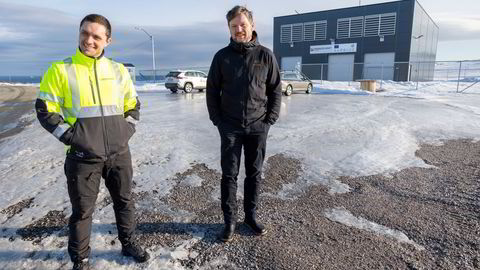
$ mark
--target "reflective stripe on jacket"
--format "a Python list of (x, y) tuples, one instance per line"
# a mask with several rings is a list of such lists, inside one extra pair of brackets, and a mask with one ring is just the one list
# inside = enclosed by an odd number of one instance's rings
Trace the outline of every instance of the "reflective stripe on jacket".
[(42, 126), (65, 144), (70, 146), (66, 154), (73, 158), (93, 161), (106, 159), (128, 150), (128, 141), (135, 131), (134, 126), (125, 121), (125, 117), (130, 116), (138, 120), (140, 104), (129, 73), (123, 65), (102, 56), (96, 59), (86, 56), (78, 48), (75, 55), (62, 61), (54, 62), (43, 77), (41, 82), (36, 104), (37, 116)]

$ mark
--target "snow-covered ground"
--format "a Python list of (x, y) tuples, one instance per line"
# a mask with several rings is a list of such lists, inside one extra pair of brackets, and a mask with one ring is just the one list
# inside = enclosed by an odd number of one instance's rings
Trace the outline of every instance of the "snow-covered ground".
[[(371, 93), (360, 90), (358, 83), (328, 82), (316, 82), (313, 94), (296, 93), (288, 97), (283, 97), (280, 120), (270, 130), (266, 157), (281, 153), (301, 160), (305, 173), (297, 184), (285, 186), (282, 194), (286, 197), (310, 185), (319, 184), (327, 186), (332, 194), (349, 192), (348, 186), (336, 180), (339, 175), (357, 176), (376, 174), (388, 174), (411, 166), (428, 167), (423, 161), (415, 156), (415, 152), (422, 143), (440, 144), (442, 140), (462, 138), (480, 139), (480, 88), (476, 86), (461, 94), (456, 93), (456, 83), (444, 82), (420, 83), (417, 91), (415, 83), (383, 82), (381, 92)], [(0, 172), (1, 186), (0, 209), (4, 209), (25, 199), (34, 198), (32, 205), (9, 219), (5, 213), (0, 213), (0, 269), (54, 269), (71, 267), (65, 245), (67, 236), (54, 234), (44, 239), (36, 245), (15, 235), (15, 231), (46, 215), (51, 210), (65, 211), (69, 215), (70, 207), (63, 170), (64, 147), (35, 121), (20, 133), (3, 141), (0, 146)], [(136, 192), (158, 190), (160, 198), (168, 193), (173, 186), (164, 180), (190, 168), (192, 163), (204, 163), (210, 168), (220, 171), (219, 152), (219, 134), (208, 118), (204, 93), (197, 92), (172, 94), (161, 84), (142, 84), (137, 87), (142, 104), (142, 115), (135, 134), (130, 143), (132, 152)], [(120, 246), (110, 244), (115, 237), (115, 228), (112, 208), (96, 209), (91, 240), (92, 252), (91, 262), (96, 269), (183, 269), (177, 260), (190, 256), (187, 247), (202, 237), (198, 234), (175, 249), (160, 246), (149, 248), (153, 258), (146, 264), (140, 265), (120, 256)], [(109, 195), (102, 183), (98, 201)], [(341, 217), (334, 218), (336, 211), (329, 211), (328, 217), (340, 221)], [(351, 218), (349, 222), (367, 222)], [(35, 119), (33, 114), (24, 117)], [(148, 209), (149, 205), (136, 206)]]

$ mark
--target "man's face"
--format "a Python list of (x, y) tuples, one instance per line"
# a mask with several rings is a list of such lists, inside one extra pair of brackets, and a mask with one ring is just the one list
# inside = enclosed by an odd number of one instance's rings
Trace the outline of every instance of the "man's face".
[(252, 33), (254, 29), (254, 25), (253, 21), (252, 23), (248, 20), (247, 16), (242, 13), (232, 19), (229, 23), (229, 28), (232, 39), (237, 42), (241, 43), (245, 43), (251, 41), (252, 37)]
[(85, 21), (82, 25), (80, 29), (79, 38), (79, 46), (81, 51), (86, 55), (92, 57), (97, 57), (101, 55), (105, 47), (109, 45), (112, 39), (107, 37), (107, 31), (106, 27), (98, 23)]

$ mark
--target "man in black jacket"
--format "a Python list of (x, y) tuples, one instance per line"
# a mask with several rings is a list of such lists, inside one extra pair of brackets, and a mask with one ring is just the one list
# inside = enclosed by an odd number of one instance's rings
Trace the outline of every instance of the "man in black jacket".
[(244, 200), (245, 222), (257, 235), (262, 235), (267, 232), (266, 228), (256, 221), (256, 213), (263, 161), (265, 156), (267, 135), (270, 127), (278, 119), (281, 102), (281, 84), (278, 65), (272, 52), (259, 44), (252, 16), (252, 12), (242, 6), (236, 6), (226, 14), (231, 37), (230, 44), (216, 53), (211, 65), (207, 81), (207, 105), (210, 118), (214, 125), (218, 127), (221, 139), (221, 165), (222, 169), (221, 190), (221, 204), (225, 223), (225, 227), (220, 236), (221, 241), (227, 242), (233, 240), (237, 216), (236, 196), (237, 184), (242, 147), (244, 148), (246, 177), (244, 184)]

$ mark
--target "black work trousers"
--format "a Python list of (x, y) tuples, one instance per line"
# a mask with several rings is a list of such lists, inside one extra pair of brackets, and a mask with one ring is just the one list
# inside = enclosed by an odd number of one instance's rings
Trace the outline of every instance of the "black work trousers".
[(131, 196), (132, 182), (132, 167), (130, 150), (104, 162), (90, 162), (75, 160), (67, 157), (64, 166), (68, 187), (68, 191), (72, 207), (72, 214), (69, 220), (69, 229), (68, 252), (72, 261), (77, 261), (89, 257), (90, 249), (89, 244), (92, 225), (92, 216), (99, 189), (100, 182), (102, 177), (105, 179), (105, 184), (109, 192), (112, 199), (119, 239), (123, 245), (129, 241), (135, 230), (134, 203)]
[(237, 177), (239, 173), (239, 169), (241, 157), (241, 151), (243, 146), (245, 159), (244, 160), (246, 176), (244, 182), (244, 198), (243, 205), (246, 218), (255, 218), (257, 207), (259, 189), (262, 181), (261, 177), (262, 169), (266, 151), (266, 141), (270, 125), (260, 121), (250, 127), (244, 128), (238, 128), (226, 123), (221, 123), (218, 127), (221, 139), (221, 166), (222, 170), (221, 189), (221, 205), (224, 216), (225, 224), (231, 224), (237, 222), (237, 201), (236, 197), (237, 189)]

